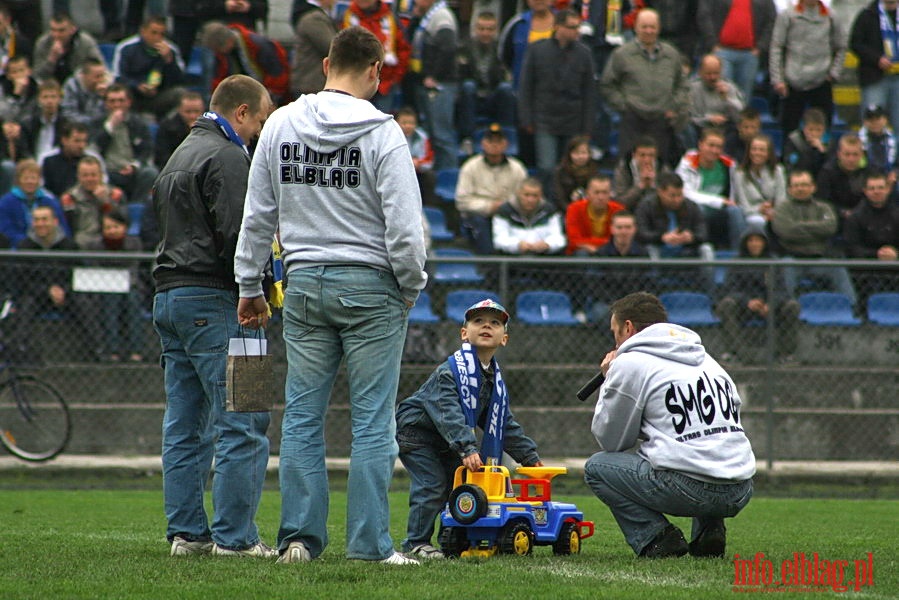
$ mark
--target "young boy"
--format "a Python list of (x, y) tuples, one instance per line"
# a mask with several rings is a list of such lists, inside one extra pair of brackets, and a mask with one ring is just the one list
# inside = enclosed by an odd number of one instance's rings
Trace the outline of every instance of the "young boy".
[[(417, 392), (399, 404), (396, 417), (399, 457), (411, 478), (407, 535), (402, 549), (419, 558), (443, 558), (443, 554), (430, 543), (436, 519), (450, 495), (455, 469), (462, 465), (475, 472), (491, 459), (500, 460), (503, 449), (524, 466), (542, 466), (535, 442), (526, 435), (509, 410), (507, 392), (494, 353), (508, 342), (507, 328), (509, 315), (501, 305), (489, 299), (477, 303), (466, 310), (461, 331), (462, 348), (437, 367)], [(487, 433), (485, 424), (494, 407), (503, 412), (505, 426), (495, 437)], [(483, 457), (478, 450), (475, 426), (484, 428)], [(474, 401), (463, 404), (463, 398)]]
[(896, 137), (889, 124), (886, 111), (878, 105), (871, 105), (866, 108), (863, 114), (863, 126), (858, 133), (858, 137), (862, 142), (866, 157), (868, 169), (884, 173), (892, 173), (897, 167), (897, 142)]
[(824, 112), (816, 108), (809, 108), (803, 114), (801, 128), (790, 133), (784, 143), (783, 160), (788, 172), (800, 170), (808, 170), (815, 178), (829, 156), (829, 150), (826, 137), (827, 133), (827, 122)]
[(431, 206), (437, 205), (435, 195), (436, 177), (433, 171), (434, 153), (426, 131), (418, 127), (417, 113), (410, 107), (402, 107), (396, 114), (395, 118), (406, 138), (417, 177), (423, 204)]

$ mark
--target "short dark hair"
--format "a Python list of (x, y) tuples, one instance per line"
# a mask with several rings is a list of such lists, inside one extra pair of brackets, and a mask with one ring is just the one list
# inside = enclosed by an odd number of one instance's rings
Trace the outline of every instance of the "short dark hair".
[(659, 298), (649, 292), (636, 292), (623, 297), (613, 303), (610, 308), (611, 315), (615, 317), (618, 322), (631, 321), (636, 331), (640, 331), (651, 325), (658, 323), (664, 323), (668, 321), (667, 311)]
[(268, 90), (258, 81), (248, 76), (240, 74), (235, 74), (224, 79), (213, 92), (210, 102), (210, 108), (215, 112), (226, 115), (234, 111), (242, 104), (247, 104), (250, 111), (256, 113), (261, 109), (263, 97), (269, 98)]
[(613, 214), (610, 218), (610, 222), (614, 221), (617, 218), (629, 218), (636, 221), (636, 217), (635, 214), (625, 209), (626, 210), (621, 210)]
[(761, 116), (760, 112), (756, 108), (748, 106), (738, 112), (737, 119), (738, 122), (746, 121), (751, 120), (760, 120)]
[(103, 61), (95, 57), (90, 56), (83, 59), (79, 69), (79, 73), (87, 73), (90, 68), (98, 66), (102, 66), (105, 70), (107, 64)]
[(656, 186), (657, 189), (665, 189), (674, 188), (681, 189), (684, 187), (684, 183), (681, 177), (676, 173), (668, 172), (664, 172), (657, 175)]
[(658, 149), (658, 144), (656, 140), (652, 136), (646, 135), (642, 135), (637, 138), (633, 146), (634, 149), (639, 148), (649, 148)]
[(569, 8), (565, 8), (556, 12), (554, 19), (554, 25), (557, 26), (564, 25), (568, 19), (573, 18), (580, 18), (578, 13), (573, 10)]
[(140, 29), (144, 29), (150, 25), (162, 25), (163, 27), (167, 27), (167, 22), (165, 17), (156, 15), (148, 15), (143, 21), (140, 26)]
[(802, 116), (802, 121), (804, 125), (812, 124), (819, 125), (826, 127), (827, 125), (827, 121), (825, 113), (821, 109), (815, 108), (810, 108), (805, 110)]
[(409, 116), (414, 117), (418, 122), (418, 114), (416, 110), (410, 106), (402, 106), (395, 114), (395, 119), (405, 116)]
[(611, 183), (611, 177), (603, 173), (596, 173), (590, 176), (589, 176), (585, 184), (585, 189), (590, 186), (593, 181), (602, 182), (607, 182)]
[(39, 94), (45, 91), (54, 91), (61, 95), (62, 93), (62, 87), (59, 82), (59, 81), (54, 78), (48, 78), (40, 82), (37, 89)]
[(68, 12), (62, 11), (56, 11), (51, 15), (49, 20), (57, 23), (66, 22), (74, 24), (74, 20)]
[(788, 185), (791, 184), (793, 179), (799, 176), (808, 176), (812, 181), (813, 184), (815, 181), (814, 175), (809, 170), (805, 169), (795, 169), (790, 171), (787, 178), (788, 180)]
[(888, 177), (887, 173), (881, 170), (877, 169), (872, 169), (867, 171), (864, 180), (864, 185), (867, 186), (870, 180), (875, 179), (882, 180), (888, 183)]
[(128, 99), (132, 99), (132, 94), (130, 89), (127, 85), (120, 83), (111, 83), (105, 92), (104, 97), (112, 93), (124, 92)]
[(699, 142), (703, 142), (708, 138), (714, 136), (720, 138), (722, 141), (726, 139), (725, 133), (722, 129), (715, 127), (707, 127), (702, 129), (699, 138)]
[(60, 135), (64, 138), (69, 138), (75, 133), (82, 133), (89, 134), (89, 128), (85, 123), (67, 120), (63, 123)]
[(378, 61), (384, 61), (384, 48), (382, 43), (368, 30), (360, 26), (353, 26), (342, 30), (333, 38), (328, 55), (330, 68), (340, 72), (358, 73), (366, 69)]

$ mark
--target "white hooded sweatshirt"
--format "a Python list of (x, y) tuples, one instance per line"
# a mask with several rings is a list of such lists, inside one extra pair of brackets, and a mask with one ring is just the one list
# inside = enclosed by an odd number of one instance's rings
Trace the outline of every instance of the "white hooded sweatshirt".
[(743, 481), (755, 474), (755, 459), (739, 414), (741, 402), (734, 382), (715, 360), (707, 354), (698, 335), (689, 329), (669, 323), (659, 323), (648, 327), (622, 343), (602, 385), (592, 423), (592, 431), (602, 449), (613, 452), (624, 451), (634, 446), (640, 438), (644, 440), (637, 453), (656, 469), (677, 471), (706, 482), (723, 483)]
[(402, 296), (413, 303), (427, 280), (420, 194), (406, 139), (394, 119), (374, 108), (369, 102), (336, 91), (305, 95), (274, 112), (265, 123), (252, 161), (243, 219), (235, 257), (235, 272), (241, 298), (261, 295), (261, 270), (268, 258), (272, 237), (277, 227), (284, 251), (282, 256), (288, 273), (293, 269), (329, 265), (363, 265), (383, 269), (396, 276)]

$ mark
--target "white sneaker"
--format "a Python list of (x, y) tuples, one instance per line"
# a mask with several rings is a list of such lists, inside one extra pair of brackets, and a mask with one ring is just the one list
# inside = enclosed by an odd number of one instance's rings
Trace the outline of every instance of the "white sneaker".
[(180, 536), (175, 536), (171, 543), (170, 556), (177, 556), (200, 555), (209, 554), (214, 544), (210, 541), (190, 541)]
[(311, 554), (302, 542), (296, 541), (290, 543), (284, 553), (280, 555), (276, 562), (284, 564), (291, 563), (301, 563), (310, 562), (312, 559)]
[(407, 566), (405, 565), (420, 565), (420, 561), (408, 557), (395, 551), (390, 557), (378, 561), (376, 561), (383, 564)]
[(224, 548), (216, 544), (212, 546), (212, 556), (231, 557), (271, 558), (278, 556), (278, 552), (260, 541), (253, 545), (247, 548), (239, 550), (235, 550)]
[(430, 544), (421, 544), (413, 547), (408, 553), (417, 558), (428, 559), (444, 559), (444, 554), (439, 550)]

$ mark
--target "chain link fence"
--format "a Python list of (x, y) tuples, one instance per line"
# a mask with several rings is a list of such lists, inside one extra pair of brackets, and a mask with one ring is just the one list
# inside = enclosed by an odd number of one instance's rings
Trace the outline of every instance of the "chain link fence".
[[(589, 430), (595, 396), (583, 404), (576, 399), (577, 389), (596, 373), (603, 355), (615, 345), (608, 324), (608, 304), (626, 293), (643, 289), (660, 295), (669, 308), (670, 320), (692, 327), (735, 379), (743, 402), (742, 418), (758, 457), (763, 460), (893, 460), (899, 453), (899, 299), (899, 283), (895, 266), (863, 261), (675, 260), (613, 260), (439, 256), (429, 262), (430, 284), (411, 314), (398, 397), (410, 396), (437, 364), (458, 347), (461, 313), (472, 303), (490, 295), (502, 302), (512, 315), (509, 344), (499, 352), (515, 415), (538, 444), (543, 456), (587, 456), (597, 450)], [(139, 254), (44, 253), (0, 252), (0, 283), (15, 307), (0, 323), (4, 357), (57, 387), (69, 402), (75, 422), (69, 453), (158, 454), (165, 399), (158, 341), (151, 324), (151, 254)], [(327, 426), (329, 456), (349, 456), (350, 430), (346, 380), (341, 373), (334, 388)], [(741, 275), (761, 277), (766, 284), (764, 302), (772, 309), (764, 316), (747, 309), (749, 286), (740, 285)], [(280, 390), (287, 369), (278, 315), (267, 332)], [(270, 434), (277, 453), (283, 398), (278, 397)], [(853, 296), (842, 293), (848, 280)]]

